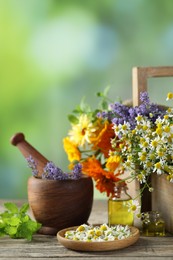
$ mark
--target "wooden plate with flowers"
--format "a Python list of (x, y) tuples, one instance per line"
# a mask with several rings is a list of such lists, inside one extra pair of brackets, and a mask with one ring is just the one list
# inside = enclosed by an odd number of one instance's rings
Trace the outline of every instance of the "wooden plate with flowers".
[(130, 228), (130, 236), (126, 238), (120, 240), (106, 241), (96, 241), (92, 242), (76, 240), (72, 240), (67, 238), (65, 238), (65, 233), (68, 231), (73, 231), (77, 229), (79, 227), (77, 226), (73, 226), (75, 227), (71, 227), (64, 229), (60, 230), (57, 234), (57, 238), (60, 244), (61, 243), (66, 248), (78, 251), (108, 251), (120, 249), (128, 247), (133, 244), (139, 239), (140, 233), (138, 228), (132, 226), (128, 227)]

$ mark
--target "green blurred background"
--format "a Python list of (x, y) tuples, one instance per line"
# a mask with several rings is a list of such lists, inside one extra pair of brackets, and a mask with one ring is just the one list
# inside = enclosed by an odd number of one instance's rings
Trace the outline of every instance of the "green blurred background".
[[(62, 140), (66, 135), (70, 126), (67, 116), (76, 105), (80, 103), (83, 96), (94, 109), (97, 105), (98, 101), (96, 93), (103, 90), (107, 85), (111, 85), (110, 96), (116, 98), (128, 99), (132, 97), (132, 79), (131, 72), (133, 66), (162, 66), (173, 65), (173, 1), (168, 0), (63, 0), (0, 0), (0, 141), (0, 198), (27, 198), (27, 180), (31, 173), (27, 166), (24, 158), (18, 150), (10, 144), (10, 137), (17, 132), (23, 132), (27, 140), (41, 152), (44, 156), (53, 161), (63, 169), (67, 170), (68, 161), (63, 148)], [(172, 79), (151, 79), (149, 83), (149, 91), (151, 99), (163, 103), (166, 98), (167, 90), (172, 90)], [(99, 193), (95, 191), (95, 197), (100, 197)]]

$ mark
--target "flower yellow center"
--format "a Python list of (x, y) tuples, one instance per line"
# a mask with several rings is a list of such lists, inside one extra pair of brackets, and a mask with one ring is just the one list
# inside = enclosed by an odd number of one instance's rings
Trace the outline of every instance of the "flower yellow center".
[(170, 100), (168, 99), (173, 99), (173, 93), (171, 92), (170, 91), (167, 95), (167, 99)]
[(144, 124), (143, 129), (145, 132), (148, 128), (148, 126), (146, 125), (145, 126)]
[(127, 130), (127, 125), (123, 125), (122, 128), (123, 130)]
[(139, 123), (142, 119), (142, 116), (138, 115), (136, 118), (136, 119)]
[(156, 169), (161, 169), (161, 163), (159, 162), (155, 164)]
[(157, 128), (156, 131), (157, 134), (160, 135), (164, 132), (163, 131), (161, 128)]
[(153, 147), (157, 147), (158, 142), (155, 140), (154, 139), (151, 143), (151, 144)]
[(170, 126), (165, 126), (164, 129), (165, 132), (168, 133), (170, 132)]

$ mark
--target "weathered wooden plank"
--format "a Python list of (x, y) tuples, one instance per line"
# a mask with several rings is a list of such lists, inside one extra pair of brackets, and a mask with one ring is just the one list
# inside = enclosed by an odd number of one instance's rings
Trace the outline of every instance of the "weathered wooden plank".
[(14, 258), (14, 256), (19, 258), (23, 257), (27, 258), (29, 257), (38, 258), (42, 258), (46, 257), (48, 258), (53, 257), (51, 258), (60, 257), (84, 257), (88, 256), (92, 257), (99, 256), (105, 256), (137, 257), (144, 256), (148, 257), (153, 255), (156, 256), (161, 257), (173, 256), (173, 237), (140, 237), (139, 241), (135, 244), (127, 248), (120, 250), (111, 251), (105, 252), (80, 252), (69, 250), (60, 245), (55, 237), (52, 236), (34, 235), (34, 238), (30, 243), (23, 239), (19, 240), (13, 240), (7, 237), (0, 239), (0, 259), (5, 257)]
[[(56, 236), (48, 236), (36, 234), (31, 242), (29, 242), (24, 239), (11, 239), (8, 237), (4, 237), (0, 238), (0, 259), (33, 259), (38, 258), (43, 260), (50, 259), (56, 259), (60, 258), (65, 259), (97, 259), (101, 260), (110, 259), (134, 259), (142, 259), (146, 258), (151, 259), (173, 259), (173, 237), (142, 237), (133, 245), (127, 248), (119, 250), (104, 252), (80, 252), (69, 250), (62, 246), (57, 240)], [(107, 218), (107, 201), (95, 201), (93, 206), (93, 210), (90, 219), (90, 223), (100, 223), (104, 222)]]

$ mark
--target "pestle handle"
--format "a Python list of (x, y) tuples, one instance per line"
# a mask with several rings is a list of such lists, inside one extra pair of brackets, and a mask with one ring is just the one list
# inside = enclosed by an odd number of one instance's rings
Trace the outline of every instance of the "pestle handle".
[(12, 145), (17, 146), (18, 148), (25, 158), (27, 158), (31, 155), (34, 160), (36, 163), (37, 164), (38, 176), (39, 177), (41, 178), (43, 171), (44, 168), (48, 161), (43, 155), (39, 152), (31, 145), (25, 140), (25, 137), (23, 133), (16, 133), (11, 139), (10, 141)]

